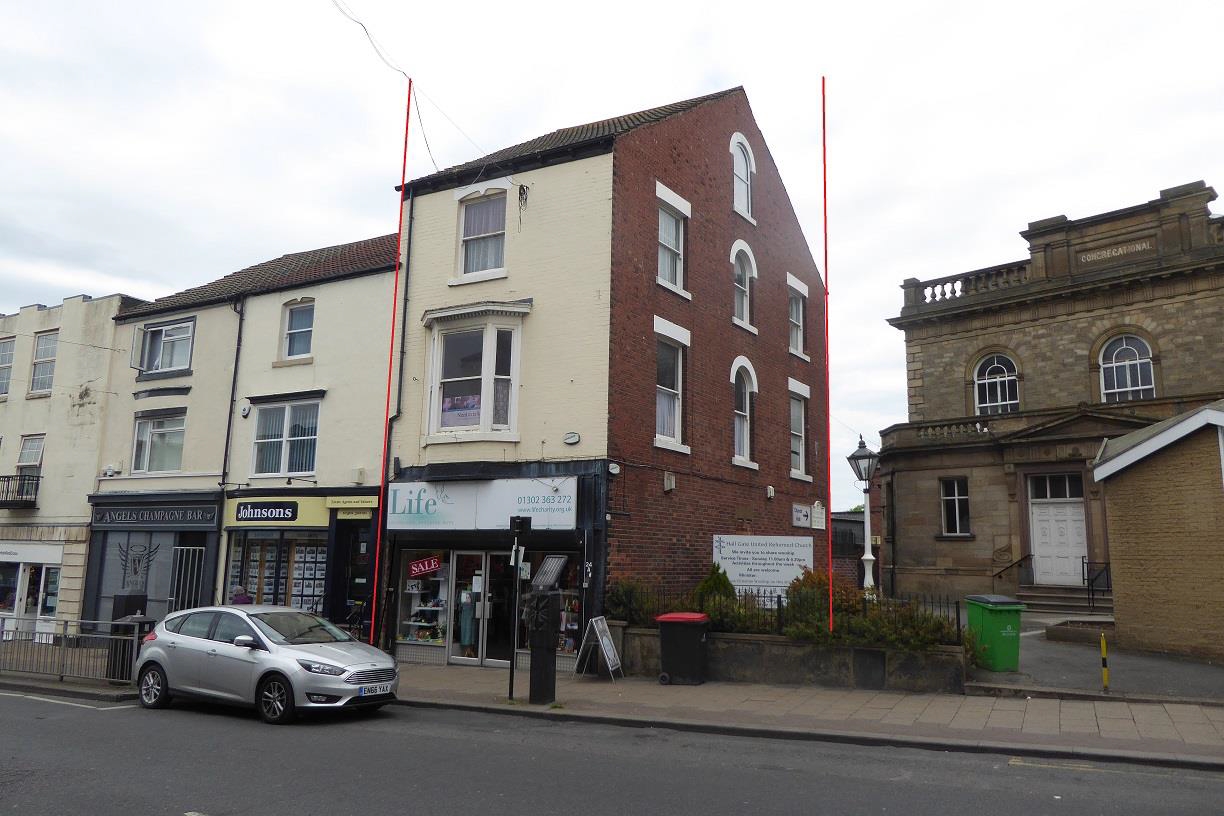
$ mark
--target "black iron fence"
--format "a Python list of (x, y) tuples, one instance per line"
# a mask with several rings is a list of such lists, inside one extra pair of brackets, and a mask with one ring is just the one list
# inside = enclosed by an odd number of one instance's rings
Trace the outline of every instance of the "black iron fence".
[(843, 588), (835, 589), (833, 607), (833, 633), (829, 634), (830, 601), (827, 590), (806, 588), (792, 589), (781, 587), (740, 589), (733, 595), (686, 592), (627, 584), (610, 586), (606, 602), (607, 615), (635, 626), (656, 627), (655, 617), (668, 612), (703, 612), (710, 616), (711, 632), (786, 635), (803, 639), (851, 640), (857, 642), (879, 642), (883, 645), (905, 645), (908, 640), (927, 645), (933, 643), (957, 645), (963, 642), (960, 599), (951, 596), (907, 595), (887, 598), (870, 596)]
[(0, 507), (34, 507), (36, 503), (41, 476), (20, 474), (0, 476)]

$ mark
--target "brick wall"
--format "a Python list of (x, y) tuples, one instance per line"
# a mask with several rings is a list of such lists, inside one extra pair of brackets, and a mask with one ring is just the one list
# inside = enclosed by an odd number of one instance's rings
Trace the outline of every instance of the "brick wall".
[[(609, 456), (624, 465), (610, 536), (610, 578), (633, 576), (683, 588), (693, 585), (710, 566), (713, 534), (815, 535), (817, 564), (824, 565), (824, 532), (792, 527), (792, 502), (827, 501), (823, 444), (826, 437), (822, 282), (775, 165), (743, 94), (734, 94), (619, 138), (614, 155), (611, 361), (609, 408)], [(683, 412), (684, 442), (692, 448), (689, 455), (654, 447), (656, 348), (653, 319), (657, 315), (691, 331), (692, 341), (685, 363)], [(657, 284), (658, 207), (656, 179), (693, 205), (685, 242), (685, 282), (691, 301)], [(732, 361), (741, 354), (751, 360), (760, 388), (754, 403), (752, 454), (759, 471), (732, 465), (733, 391), (730, 379)], [(788, 376), (811, 387), (807, 421), (807, 467), (812, 483), (790, 477)], [(738, 238), (748, 242), (757, 263), (752, 312), (755, 335), (733, 324), (732, 246)], [(738, 131), (747, 138), (755, 158), (753, 224), (733, 211), (731, 135)], [(809, 286), (805, 344), (810, 362), (788, 352), (787, 272)], [(675, 473), (676, 489), (663, 492), (664, 472)], [(766, 498), (766, 486), (774, 486), (775, 499)]]
[(1209, 426), (1117, 473), (1105, 482), (1117, 640), (1123, 646), (1224, 659), (1224, 644), (1218, 636), (1224, 613), (1224, 487), (1218, 431)]

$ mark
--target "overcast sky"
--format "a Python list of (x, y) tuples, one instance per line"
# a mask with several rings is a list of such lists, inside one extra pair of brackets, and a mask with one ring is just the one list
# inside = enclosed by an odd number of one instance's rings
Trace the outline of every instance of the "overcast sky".
[[(693, 3), (393, 2), (346, 0), (424, 94), (410, 149), (410, 176), (433, 171), (422, 136), (442, 168), (562, 127), (743, 85), (789, 191), (815, 258), (821, 263), (820, 77), (829, 80), (829, 276), (832, 307), (833, 507), (841, 510), (861, 501), (845, 460), (861, 432), (873, 448), (883, 427), (906, 420), (903, 336), (883, 321), (900, 310), (903, 278), (927, 279), (1028, 257), (1020, 232), (1031, 221), (1058, 214), (1078, 217), (1149, 201), (1163, 188), (1199, 179), (1224, 186), (1224, 2), (888, 3), (713, 2)], [(285, 253), (395, 232), (405, 81), (377, 60), (363, 34), (326, 0), (226, 3), (0, 1), (0, 314), (79, 293), (158, 297)]]

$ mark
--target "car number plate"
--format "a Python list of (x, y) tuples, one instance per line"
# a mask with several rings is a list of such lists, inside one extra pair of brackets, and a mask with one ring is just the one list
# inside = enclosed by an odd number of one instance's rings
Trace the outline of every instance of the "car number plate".
[(390, 693), (391, 687), (390, 683), (363, 686), (359, 688), (359, 696), (370, 696)]

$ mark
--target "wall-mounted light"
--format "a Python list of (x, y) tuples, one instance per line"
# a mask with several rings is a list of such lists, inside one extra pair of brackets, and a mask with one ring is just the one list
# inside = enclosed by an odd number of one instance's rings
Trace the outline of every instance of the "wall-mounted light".
[(564, 434), (562, 441), (567, 445), (577, 445), (581, 440), (580, 433), (571, 431)]
[(249, 416), (251, 409), (251, 405), (244, 405), (240, 410), (240, 416), (245, 419)]

